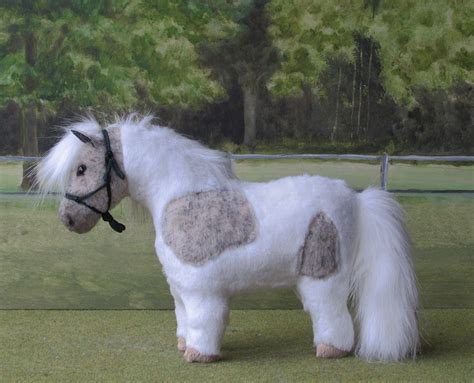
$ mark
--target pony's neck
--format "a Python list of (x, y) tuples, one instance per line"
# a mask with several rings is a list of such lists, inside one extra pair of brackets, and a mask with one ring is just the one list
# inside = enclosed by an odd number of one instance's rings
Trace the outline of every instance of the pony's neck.
[(230, 161), (217, 152), (205, 148), (195, 142), (180, 136), (168, 128), (157, 127), (139, 128), (132, 129), (126, 126), (122, 128), (122, 141), (124, 157), (124, 166), (128, 181), (128, 185), (131, 198), (135, 200), (153, 212), (160, 211), (168, 201), (190, 192), (232, 187), (234, 183)]

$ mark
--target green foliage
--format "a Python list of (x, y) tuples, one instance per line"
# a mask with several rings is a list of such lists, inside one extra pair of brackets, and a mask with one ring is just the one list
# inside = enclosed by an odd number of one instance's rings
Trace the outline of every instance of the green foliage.
[(366, 30), (368, 16), (361, 1), (356, 1), (356, 5), (348, 5), (346, 0), (327, 0), (315, 2), (310, 0), (275, 0), (268, 5), (267, 10), (271, 18), (272, 23), (270, 31), (274, 44), (278, 49), (282, 57), (281, 69), (275, 73), (269, 83), (268, 88), (277, 95), (300, 94), (303, 84), (309, 84), (314, 93), (319, 94), (321, 90), (319, 79), (321, 75), (328, 66), (328, 61), (334, 59), (350, 62), (354, 60), (355, 41), (353, 37), (356, 32), (360, 33)]
[(343, 142), (359, 141), (357, 148), (380, 150), (393, 141), (390, 150), (472, 150), (471, 96), (474, 79), (474, 3), (464, 0), (421, 1), (341, 0), (31, 0), (2, 0), (0, 4), (0, 107), (5, 106), (10, 99), (20, 110), (17, 120), (8, 125), (15, 129), (23, 124), (26, 107), (36, 107), (39, 125), (46, 126), (58, 123), (60, 118), (91, 107), (106, 113), (133, 109), (158, 111), (165, 122), (186, 133), (215, 143), (226, 137), (240, 144), (248, 129), (255, 132), (255, 143), (283, 142), (288, 139), (300, 142), (339, 142), (333, 150), (345, 150)]
[(408, 1), (399, 0), (390, 2), (383, 2), (369, 29), (369, 33), (380, 45), (380, 54), (382, 62), (382, 75), (385, 81), (385, 88), (398, 102), (412, 105), (416, 102), (415, 89), (419, 87), (429, 90), (444, 89), (449, 88), (461, 81), (474, 82), (474, 53), (473, 49), (474, 17), (474, 4), (469, 1), (446, 0), (442, 1)]
[[(114, 36), (116, 41), (120, 40), (120, 30), (110, 23), (106, 14), (114, 11), (113, 7), (106, 2), (91, 2), (85, 1), (71, 2), (69, 6), (56, 7), (49, 1), (31, 2), (26, 1), (19, 4), (15, 3), (4, 5), (2, 10), (8, 11), (16, 17), (12, 20), (3, 20), (2, 32), (10, 32), (10, 40), (16, 35), (10, 31), (17, 31), (18, 42), (14, 50), (3, 47), (0, 61), (2, 68), (0, 82), (2, 99), (13, 99), (24, 106), (33, 100), (54, 109), (57, 103), (66, 99), (80, 107), (95, 105), (106, 107), (117, 101), (121, 106), (133, 100), (133, 88), (125, 80), (130, 74), (121, 68), (122, 62), (114, 57), (106, 47), (115, 48), (123, 48), (114, 46), (112, 38), (106, 44), (107, 36)], [(93, 54), (94, 49), (101, 52), (101, 56)]]
[(231, 8), (224, 6), (225, 2), (219, 2), (221, 13), (226, 14), (226, 19), (233, 23), (233, 29), (226, 38), (214, 38), (214, 32), (200, 44), (200, 57), (214, 72), (227, 89), (238, 83), (242, 89), (252, 89), (253, 93), (258, 93), (258, 89), (267, 81), (270, 74), (274, 71), (277, 61), (276, 52), (267, 32), (269, 20), (265, 12), (266, 0), (243, 0), (234, 2), (235, 6)]
[(345, 1), (275, 0), (267, 7), (273, 23), (270, 29), (275, 44), (282, 56), (282, 66), (273, 77), (268, 86), (274, 94), (283, 95), (299, 93), (304, 83), (309, 83), (314, 91), (319, 92), (319, 80), (323, 71), (327, 68), (329, 60), (339, 60), (352, 62), (355, 51), (354, 36), (360, 34), (372, 39), (379, 47), (385, 89), (398, 103), (411, 105), (415, 103), (415, 89), (421, 87), (429, 90), (449, 88), (461, 81), (474, 82), (474, 54), (473, 50), (474, 14), (474, 3), (467, 1), (446, 0), (442, 1), (353, 1), (349, 3)]
[[(235, 24), (219, 12), (217, 18), (211, 18), (206, 2), (154, 1), (96, 1), (82, 0), (62, 3), (57, 6), (51, 1), (6, 2), (0, 6), (0, 92), (2, 100), (13, 99), (24, 106), (32, 99), (54, 108), (65, 99), (80, 108), (94, 107), (109, 110), (134, 107), (138, 102), (158, 103), (164, 105), (196, 106), (224, 96), (224, 91), (217, 82), (211, 79), (209, 71), (200, 65), (195, 50), (195, 44), (205, 38), (216, 39), (235, 32)], [(27, 50), (26, 33), (34, 35), (35, 63), (27, 63)]]
[(225, 93), (219, 83), (211, 79), (210, 71), (201, 66), (196, 51), (196, 45), (203, 41), (218, 39), (226, 37), (235, 33), (236, 25), (222, 10), (219, 4), (214, 4), (217, 9), (213, 10), (207, 2), (193, 1), (186, 2), (178, 1), (144, 1), (132, 8), (127, 15), (128, 19), (136, 20), (131, 31), (131, 55), (139, 70), (139, 81), (141, 85), (149, 90), (150, 100), (159, 104), (179, 106), (198, 106), (223, 97)]

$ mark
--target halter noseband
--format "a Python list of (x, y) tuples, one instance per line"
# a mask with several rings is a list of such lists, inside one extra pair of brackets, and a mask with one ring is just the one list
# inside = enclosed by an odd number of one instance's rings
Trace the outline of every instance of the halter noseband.
[[(125, 230), (126, 226), (115, 220), (109, 212), (111, 205), (112, 198), (111, 181), (111, 175), (112, 169), (122, 181), (125, 177), (116, 160), (112, 151), (109, 136), (107, 131), (103, 128), (102, 133), (104, 138), (104, 142), (106, 150), (105, 157), (105, 173), (103, 178), (104, 182), (103, 184), (94, 190), (84, 195), (79, 196), (68, 193), (65, 194), (65, 198), (85, 206), (96, 213), (101, 215), (103, 220), (109, 223), (109, 224), (113, 230), (120, 233)], [(106, 187), (108, 197), (107, 208), (105, 212), (103, 212), (85, 202), (89, 198)]]

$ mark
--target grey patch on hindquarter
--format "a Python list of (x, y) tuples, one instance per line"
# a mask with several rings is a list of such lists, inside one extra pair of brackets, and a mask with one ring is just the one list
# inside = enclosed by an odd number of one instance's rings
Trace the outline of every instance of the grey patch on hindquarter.
[(332, 274), (337, 271), (339, 262), (340, 254), (338, 232), (336, 227), (332, 220), (321, 212), (314, 217), (309, 226), (304, 245), (300, 250), (298, 254), (298, 272), (300, 275), (309, 276), (317, 278), (324, 278)]
[(239, 192), (230, 190), (214, 190), (204, 192), (192, 193), (170, 202), (166, 208), (163, 225), (163, 235), (165, 243), (170, 247), (178, 258), (185, 262), (196, 264), (201, 264), (216, 257), (229, 247), (235, 247), (250, 243), (255, 240), (257, 234), (255, 217), (252, 208), (243, 194)]

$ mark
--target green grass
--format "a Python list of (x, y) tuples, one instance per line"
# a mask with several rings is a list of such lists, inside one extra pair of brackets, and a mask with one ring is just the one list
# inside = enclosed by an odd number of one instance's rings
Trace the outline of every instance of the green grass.
[(0, 192), (9, 192), (16, 191), (20, 190), (21, 179), (22, 175), (22, 162), (5, 162), (0, 164)]
[(315, 359), (312, 349), (312, 333), (309, 317), (300, 310), (275, 310), (258, 311), (239, 310), (232, 313), (223, 344), (224, 361), (210, 365), (187, 364), (176, 349), (175, 324), (172, 311), (0, 311), (0, 378), (1, 382), (20, 381), (53, 382), (98, 381), (103, 382), (277, 382), (314, 382), (318, 381), (371, 382), (472, 382), (473, 370), (472, 357), (474, 350), (472, 335), (474, 331), (474, 310), (426, 310), (421, 313), (425, 341), (419, 359), (396, 363), (368, 363), (352, 356), (337, 360)]

